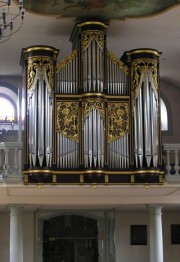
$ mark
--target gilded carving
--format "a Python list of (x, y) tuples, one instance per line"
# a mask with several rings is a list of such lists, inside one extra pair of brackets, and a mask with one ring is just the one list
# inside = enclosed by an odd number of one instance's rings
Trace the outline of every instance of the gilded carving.
[(84, 31), (86, 32), (82, 33), (81, 40), (81, 44), (83, 49), (85, 49), (91, 41), (96, 41), (99, 45), (99, 46), (102, 50), (104, 47), (104, 41), (105, 41), (104, 37), (104, 33), (100, 31)]
[(90, 111), (94, 110), (98, 110), (100, 114), (102, 119), (104, 120), (105, 118), (105, 106), (103, 101), (96, 100), (92, 99), (89, 99), (89, 100), (82, 103), (82, 110), (83, 114), (82, 112), (83, 121), (85, 121), (85, 120), (88, 116)]
[(73, 50), (75, 51), (71, 51), (73, 52), (66, 58), (61, 61), (57, 66), (57, 67), (56, 71), (59, 72), (62, 68), (66, 66), (66, 64), (67, 64), (77, 57), (78, 52), (76, 51), (78, 50)]
[(109, 143), (118, 139), (121, 137), (124, 137), (128, 132), (129, 134), (129, 103), (123, 102), (113, 103), (109, 102), (111, 103), (108, 103), (108, 141)]
[(143, 72), (147, 77), (148, 77), (152, 84), (151, 86), (154, 92), (156, 98), (157, 100), (158, 94), (158, 78), (157, 61), (152, 59), (140, 59), (133, 61), (132, 66), (131, 79), (133, 79), (132, 83), (132, 87), (133, 99), (135, 99), (138, 97), (140, 86), (141, 76)]
[(50, 58), (45, 56), (41, 57), (37, 56), (38, 57), (33, 56), (35, 57), (30, 57), (28, 60), (27, 80), (28, 82), (27, 84), (28, 90), (32, 88), (31, 87), (34, 81), (36, 74), (36, 70), (38, 69), (47, 71), (46, 72), (48, 80), (51, 90), (53, 89), (54, 79), (54, 71), (53, 60)]
[(109, 50), (107, 52), (107, 56), (108, 56), (110, 60), (112, 60), (114, 64), (116, 64), (119, 68), (120, 69), (126, 74), (128, 74), (128, 67), (118, 58)]
[(61, 133), (63, 136), (71, 139), (77, 141), (75, 142), (79, 142), (79, 114), (78, 116), (79, 103), (77, 102), (70, 102), (64, 101), (66, 102), (57, 102), (57, 132)]

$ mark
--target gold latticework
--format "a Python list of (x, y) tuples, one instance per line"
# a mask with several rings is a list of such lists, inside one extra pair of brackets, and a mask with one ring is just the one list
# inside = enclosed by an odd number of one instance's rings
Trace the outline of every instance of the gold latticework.
[(85, 49), (91, 41), (96, 41), (99, 45), (102, 50), (104, 47), (104, 33), (100, 31), (84, 31), (86, 32), (82, 33), (81, 38), (81, 44), (83, 49)]
[(77, 141), (75, 142), (79, 142), (79, 113), (78, 115), (79, 103), (77, 102), (70, 102), (64, 101), (66, 102), (57, 102), (57, 132), (61, 133), (63, 136), (71, 139)]
[(54, 85), (54, 69), (53, 62), (52, 58), (50, 58), (45, 56), (39, 57), (40, 56), (34, 57), (36, 56), (28, 58), (28, 62), (27, 79), (27, 88), (30, 89), (34, 81), (34, 79), (36, 75), (36, 70), (38, 69), (45, 70), (47, 75), (48, 80), (51, 90), (53, 89)]
[(58, 72), (69, 63), (74, 59), (76, 58), (78, 53), (77, 50), (76, 50), (72, 51), (72, 52), (68, 57), (64, 59), (58, 64), (56, 68), (56, 72)]
[(140, 80), (142, 72), (150, 79), (150, 77), (153, 84), (152, 87), (155, 94), (155, 97), (157, 97), (158, 91), (158, 71), (157, 66), (158, 62), (156, 60), (150, 59), (139, 59), (134, 61), (133, 62), (132, 64), (131, 79), (133, 79), (132, 83), (132, 87), (133, 99), (136, 99), (138, 96), (139, 92), (139, 88)]
[(107, 52), (107, 57), (111, 60), (113, 60), (111, 61), (119, 67), (119, 69), (120, 69), (126, 74), (128, 74), (128, 67), (118, 58), (109, 50)]
[(116, 103), (108, 103), (108, 141), (109, 143), (118, 139), (125, 136), (128, 132), (129, 134), (129, 103), (123, 102), (120, 102)]
[(100, 114), (102, 119), (104, 120), (105, 118), (105, 105), (103, 101), (96, 100), (92, 99), (87, 100), (89, 101), (82, 102), (82, 113), (83, 121), (85, 121), (85, 120), (88, 116), (90, 111), (94, 110), (98, 110)]

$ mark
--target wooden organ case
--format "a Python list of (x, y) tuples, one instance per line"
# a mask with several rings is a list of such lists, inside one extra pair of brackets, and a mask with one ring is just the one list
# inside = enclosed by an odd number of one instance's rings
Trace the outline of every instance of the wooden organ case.
[(45, 46), (36, 46), (23, 49), (22, 54), (23, 59), (24, 84), (26, 91), (26, 107), (27, 115), (25, 125), (24, 184), (41, 184), (45, 183), (54, 184), (91, 184), (95, 186), (99, 184), (136, 184), (163, 183), (163, 169), (161, 147), (160, 115), (159, 106), (159, 52), (153, 49), (136, 49), (124, 53), (120, 60), (106, 47), (106, 34), (107, 24), (100, 21), (86, 21), (75, 24), (70, 40), (72, 44), (72, 52), (67, 58), (56, 64), (58, 52), (56, 48)]

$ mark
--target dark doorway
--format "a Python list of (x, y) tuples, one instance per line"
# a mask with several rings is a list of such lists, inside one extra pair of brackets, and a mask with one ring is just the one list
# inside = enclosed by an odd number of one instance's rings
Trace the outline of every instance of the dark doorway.
[(49, 219), (44, 221), (43, 226), (43, 262), (98, 262), (98, 235), (97, 220), (93, 219), (84, 216), (70, 215), (65, 215)]

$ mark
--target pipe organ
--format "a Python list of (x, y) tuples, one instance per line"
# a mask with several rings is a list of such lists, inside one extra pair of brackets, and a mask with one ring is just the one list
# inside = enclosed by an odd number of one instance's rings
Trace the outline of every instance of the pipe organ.
[(36, 46), (23, 49), (22, 54), (22, 63), (26, 93), (26, 109), (27, 113), (25, 135), (25, 146), (24, 183), (77, 184), (108, 184), (163, 183), (163, 169), (161, 151), (161, 147), (159, 103), (159, 60), (160, 52), (153, 49), (136, 49), (124, 53), (120, 59), (106, 48), (106, 32), (108, 25), (100, 21), (89, 21), (76, 23), (70, 39), (72, 43), (72, 53), (65, 59), (57, 63), (58, 50), (52, 47), (44, 46)]

